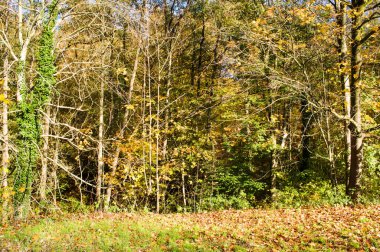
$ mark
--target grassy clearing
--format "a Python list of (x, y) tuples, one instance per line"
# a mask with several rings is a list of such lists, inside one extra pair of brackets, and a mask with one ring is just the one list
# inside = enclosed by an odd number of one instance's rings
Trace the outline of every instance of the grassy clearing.
[(225, 211), (194, 214), (170, 214), (166, 215), (146, 214), (102, 214), (82, 215), (48, 218), (26, 224), (3, 228), (0, 232), (0, 251), (122, 251), (349, 251), (380, 251), (380, 206), (369, 206), (360, 208), (338, 207), (330, 208), (263, 210)]

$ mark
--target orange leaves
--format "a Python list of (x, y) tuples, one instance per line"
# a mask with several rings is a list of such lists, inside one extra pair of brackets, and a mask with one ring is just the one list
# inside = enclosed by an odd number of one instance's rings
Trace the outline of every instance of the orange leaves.
[(353, 208), (349, 207), (330, 207), (291, 209), (259, 209), (240, 211), (232, 210), (206, 213), (161, 215), (157, 214), (95, 214), (67, 217), (65, 221), (57, 220), (42, 229), (33, 227), (22, 227), (16, 231), (17, 235), (9, 236), (14, 230), (10, 229), (6, 238), (0, 235), (0, 244), (19, 242), (11, 237), (19, 237), (23, 235), (31, 238), (25, 241), (31, 250), (35, 250), (44, 244), (51, 248), (58, 248), (64, 244), (64, 249), (77, 250), (92, 250), (103, 241), (110, 241), (103, 244), (105, 250), (114, 250), (119, 245), (124, 249), (138, 251), (141, 247), (146, 251), (183, 251), (187, 250), (192, 251), (378, 251), (380, 247), (380, 206), (374, 206)]
[[(369, 237), (375, 238), (374, 233), (370, 231), (370, 226), (376, 225), (376, 221), (379, 217), (379, 213), (377, 208), (367, 210), (342, 207), (334, 208), (300, 209), (264, 210), (234, 211), (223, 211), (223, 212), (193, 215), (191, 219), (193, 224), (199, 226), (206, 231), (203, 234), (205, 238), (220, 246), (227, 241), (233, 244), (236, 241), (243, 242), (245, 249), (253, 250), (257, 249), (282, 250), (280, 249), (291, 250), (296, 246), (300, 249), (314, 248), (315, 250), (331, 248), (330, 249), (364, 248), (370, 245), (373, 246)], [(361, 235), (368, 239), (363, 238), (359, 239)]]
[(301, 25), (305, 25), (310, 24), (314, 22), (316, 17), (315, 18), (315, 14), (308, 9), (306, 8), (294, 8), (293, 11), (294, 15), (299, 21)]

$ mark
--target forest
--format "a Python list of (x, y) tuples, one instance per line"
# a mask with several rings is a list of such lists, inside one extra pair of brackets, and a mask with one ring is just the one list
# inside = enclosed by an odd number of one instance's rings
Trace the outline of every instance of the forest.
[(260, 0), (2, 0), (0, 4), (0, 49), (1, 169), (0, 208), (2, 223), (53, 213), (123, 213), (139, 211), (153, 213), (196, 213), (219, 210), (269, 207), (334, 206), (379, 204), (380, 173), (380, 2), (376, 0), (288, 0), (284, 1)]
[(380, 244), (380, 0), (102, 0), (0, 0), (0, 148), (1, 152), (0, 199), (0, 251), (378, 251)]

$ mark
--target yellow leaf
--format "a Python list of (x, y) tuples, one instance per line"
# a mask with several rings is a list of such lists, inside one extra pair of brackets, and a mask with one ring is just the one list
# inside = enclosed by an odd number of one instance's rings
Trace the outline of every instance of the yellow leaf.
[(125, 69), (127, 68), (118, 68), (116, 72), (118, 76), (119, 75), (125, 75), (127, 70)]
[(39, 235), (38, 234), (34, 234), (32, 237), (32, 241), (34, 241), (34, 242), (38, 240), (39, 239)]
[(10, 104), (11, 101), (5, 98), (4, 94), (0, 94), (0, 102), (7, 103), (5, 104)]

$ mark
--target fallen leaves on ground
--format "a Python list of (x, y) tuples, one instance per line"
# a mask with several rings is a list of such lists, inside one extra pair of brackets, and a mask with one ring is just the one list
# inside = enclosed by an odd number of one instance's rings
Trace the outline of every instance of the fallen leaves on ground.
[(49, 224), (56, 227), (55, 232), (44, 226), (37, 228), (38, 224), (29, 224), (15, 228), (9, 227), (3, 229), (0, 238), (0, 244), (8, 244), (3, 247), (8, 250), (24, 248), (31, 250), (46, 249), (54, 250), (59, 242), (67, 244), (67, 248), (83, 251), (91, 251), (94, 247), (104, 251), (108, 249), (116, 251), (257, 251), (380, 251), (380, 206), (367, 206), (365, 207), (331, 207), (288, 209), (268, 209), (232, 210), (204, 213), (172, 214), (133, 214), (129, 213), (109, 214), (71, 215), (60, 220), (50, 220)]

